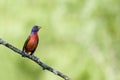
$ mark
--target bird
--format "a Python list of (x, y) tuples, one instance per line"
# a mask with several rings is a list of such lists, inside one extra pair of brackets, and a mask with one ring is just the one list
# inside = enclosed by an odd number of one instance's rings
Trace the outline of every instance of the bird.
[(22, 51), (28, 54), (33, 55), (33, 54), (35, 51), (38, 45), (39, 40), (38, 33), (38, 32), (41, 27), (36, 25), (34, 25), (29, 36), (25, 42), (23, 47)]

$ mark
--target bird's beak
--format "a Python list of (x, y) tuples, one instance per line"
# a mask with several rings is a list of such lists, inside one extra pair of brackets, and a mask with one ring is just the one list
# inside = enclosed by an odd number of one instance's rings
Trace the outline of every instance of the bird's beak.
[(43, 27), (40, 26), (38, 26), (38, 30), (39, 30)]

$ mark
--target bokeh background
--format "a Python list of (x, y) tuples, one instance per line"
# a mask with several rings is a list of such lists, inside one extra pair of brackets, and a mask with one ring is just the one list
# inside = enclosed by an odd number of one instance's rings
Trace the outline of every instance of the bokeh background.
[[(43, 62), (69, 76), (73, 80), (120, 80), (120, 23), (120, 0), (0, 0), (0, 37), (20, 49), (22, 49), (24, 43), (30, 32), (33, 25), (38, 25), (43, 27), (39, 32), (40, 41), (37, 49), (34, 55), (40, 58)], [(0, 80), (63, 80), (63, 79), (51, 73), (52, 72), (45, 71), (35, 63), (28, 59), (22, 57), (4, 46), (0, 46)]]

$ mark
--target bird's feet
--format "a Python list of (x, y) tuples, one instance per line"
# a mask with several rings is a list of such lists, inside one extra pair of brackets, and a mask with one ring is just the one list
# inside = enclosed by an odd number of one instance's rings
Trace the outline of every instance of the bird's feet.
[(27, 56), (25, 52), (22, 52), (22, 57), (26, 57)]

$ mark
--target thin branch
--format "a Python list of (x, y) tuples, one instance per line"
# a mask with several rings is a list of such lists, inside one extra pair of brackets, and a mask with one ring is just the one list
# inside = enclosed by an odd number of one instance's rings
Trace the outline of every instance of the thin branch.
[(0, 44), (1, 44), (7, 47), (17, 53), (23, 56), (25, 56), (25, 57), (30, 59), (36, 63), (44, 69), (42, 70), (47, 70), (53, 73), (54, 73), (54, 74), (59, 76), (65, 80), (71, 80), (69, 77), (60, 72), (56, 70), (51, 67), (50, 67), (47, 65), (40, 61), (40, 59), (33, 55), (30, 55), (25, 53), (12, 45), (8, 43), (0, 38)]

